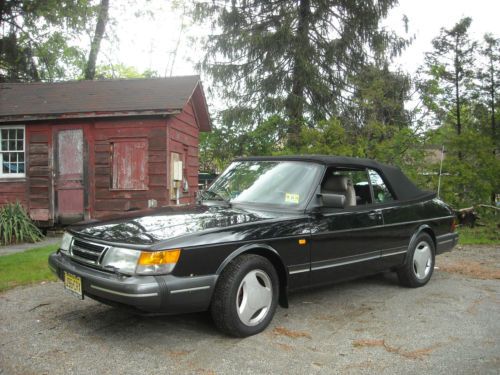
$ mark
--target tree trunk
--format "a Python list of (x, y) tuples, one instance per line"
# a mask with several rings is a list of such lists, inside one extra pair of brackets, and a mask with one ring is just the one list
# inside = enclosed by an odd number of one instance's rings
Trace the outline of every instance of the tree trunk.
[[(458, 37), (457, 38), (455, 50), (455, 62), (454, 66), (455, 70), (455, 85), (456, 107), (456, 125), (457, 135), (460, 136), (462, 128), (460, 112), (460, 100), (459, 77), (459, 73), (458, 48), (458, 42), (459, 44)], [(458, 152), (458, 159), (462, 161), (462, 153), (460, 149)]]
[(494, 147), (493, 153), (495, 154), (496, 150), (496, 130), (495, 107), (496, 103), (495, 92), (495, 85), (496, 87), (495, 76), (494, 63), (492, 58), (490, 55), (490, 83), (491, 81), (490, 89), (491, 111), (491, 128)]
[[(491, 113), (491, 127), (493, 146), (493, 158), (497, 157), (496, 156), (497, 143), (496, 136), (496, 130), (495, 107), (496, 104), (495, 99), (495, 76), (494, 65), (492, 56), (490, 56), (490, 91)], [(492, 191), (490, 196), (492, 205), (496, 205), (496, 192)]]
[(299, 147), (300, 143), (299, 137), (303, 118), (304, 104), (304, 89), (305, 85), (306, 61), (309, 48), (309, 42), (310, 14), (310, 0), (300, 0), (298, 12), (298, 23), (294, 49), (295, 54), (292, 75), (292, 90), (290, 95), (288, 96), (286, 104), (288, 116), (290, 122), (288, 128), (288, 145), (295, 150)]
[(95, 71), (96, 63), (100, 47), (100, 45), (104, 35), (106, 26), (108, 19), (109, 4), (109, 0), (101, 0), (99, 12), (94, 37), (91, 44), (91, 48), (89, 54), (84, 74), (84, 78), (88, 80), (93, 80), (95, 76)]

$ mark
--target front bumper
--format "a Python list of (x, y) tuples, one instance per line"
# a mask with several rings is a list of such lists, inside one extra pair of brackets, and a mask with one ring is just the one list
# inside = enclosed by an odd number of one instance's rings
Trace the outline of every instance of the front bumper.
[(436, 255), (441, 254), (445, 252), (451, 251), (454, 246), (458, 243), (459, 236), (458, 233), (450, 233), (439, 236), (436, 237)]
[(129, 307), (148, 313), (161, 313), (172, 314), (203, 311), (208, 308), (217, 279), (217, 275), (185, 277), (178, 277), (171, 275), (147, 276), (124, 276), (106, 272), (80, 264), (60, 252), (49, 255), (49, 268), (63, 281), (65, 271), (80, 277), (82, 281), (82, 290), (84, 295), (104, 303)]

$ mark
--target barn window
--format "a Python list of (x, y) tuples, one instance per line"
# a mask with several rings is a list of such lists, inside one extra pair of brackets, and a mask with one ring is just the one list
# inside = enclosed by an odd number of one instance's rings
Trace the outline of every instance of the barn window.
[(0, 163), (1, 167), (0, 172), (0, 177), (25, 177), (25, 126), (10, 126), (8, 127), (0, 127)]
[(112, 143), (112, 189), (117, 190), (148, 190), (148, 149), (147, 140), (120, 140)]

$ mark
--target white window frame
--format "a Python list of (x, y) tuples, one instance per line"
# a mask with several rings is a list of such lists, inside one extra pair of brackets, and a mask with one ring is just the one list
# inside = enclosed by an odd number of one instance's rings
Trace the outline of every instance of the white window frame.
[[(0, 179), (9, 178), (24, 178), (26, 175), (27, 160), (26, 159), (26, 132), (25, 125), (1, 125), (0, 128)], [(3, 173), (3, 152), (1, 143), (2, 139), (1, 130), (9, 130), (12, 129), (23, 129), (23, 150), (21, 151), (18, 150), (14, 152), (24, 152), (24, 173)], [(7, 150), (4, 152), (8, 152)]]

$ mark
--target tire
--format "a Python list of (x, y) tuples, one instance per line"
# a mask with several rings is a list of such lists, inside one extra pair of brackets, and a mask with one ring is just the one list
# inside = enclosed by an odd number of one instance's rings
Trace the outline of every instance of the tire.
[(226, 267), (220, 276), (215, 289), (210, 309), (214, 324), (223, 332), (234, 337), (245, 337), (257, 334), (262, 331), (268, 326), (274, 315), (277, 306), (279, 290), (279, 282), (277, 273), (271, 262), (264, 257), (252, 254), (246, 254), (237, 257)]
[(425, 285), (430, 279), (433, 273), (435, 262), (435, 248), (434, 243), (430, 235), (426, 233), (421, 233), (416, 238), (413, 245), (409, 251), (404, 265), (397, 269), (397, 273), (400, 284), (407, 287), (417, 288)]

